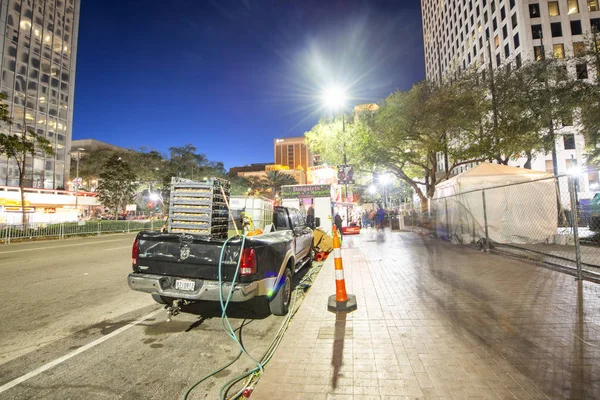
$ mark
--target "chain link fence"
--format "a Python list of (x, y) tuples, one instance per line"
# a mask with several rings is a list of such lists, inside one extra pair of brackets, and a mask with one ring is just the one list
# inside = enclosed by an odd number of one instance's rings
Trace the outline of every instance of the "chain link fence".
[(428, 233), (453, 243), (474, 246), (482, 250), (495, 252), (552, 266), (575, 273), (580, 277), (584, 275), (594, 278), (600, 278), (600, 192), (591, 198), (579, 199), (579, 178), (563, 175), (551, 177), (472, 190), (432, 199), (425, 208), (418, 203), (406, 205), (403, 210), (405, 229)]
[(23, 225), (12, 225), (0, 224), (0, 243), (7, 244), (14, 242), (41, 239), (62, 239), (72, 236), (84, 236), (99, 235), (113, 233), (120, 233), (135, 232), (143, 230), (158, 230), (162, 228), (164, 222), (155, 220), (137, 221), (130, 220), (120, 221), (83, 221), (79, 222), (47, 223), (30, 223)]

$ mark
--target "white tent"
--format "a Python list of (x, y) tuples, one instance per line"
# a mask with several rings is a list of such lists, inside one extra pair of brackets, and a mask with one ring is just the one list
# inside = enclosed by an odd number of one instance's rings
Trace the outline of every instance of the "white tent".
[[(491, 241), (502, 243), (542, 243), (552, 239), (557, 232), (558, 220), (556, 183), (551, 174), (532, 170), (488, 163), (484, 163), (437, 185), (434, 198), (431, 203), (436, 216), (436, 227), (439, 233), (444, 234), (453, 239), (463, 242), (475, 241), (485, 237), (485, 221), (487, 216), (488, 233)], [(485, 191), (485, 215), (483, 196)]]

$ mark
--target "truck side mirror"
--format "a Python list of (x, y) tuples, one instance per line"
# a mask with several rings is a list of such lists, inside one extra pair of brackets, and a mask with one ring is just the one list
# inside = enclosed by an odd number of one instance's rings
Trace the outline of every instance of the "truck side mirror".
[(320, 227), (320, 217), (315, 217), (315, 227)]

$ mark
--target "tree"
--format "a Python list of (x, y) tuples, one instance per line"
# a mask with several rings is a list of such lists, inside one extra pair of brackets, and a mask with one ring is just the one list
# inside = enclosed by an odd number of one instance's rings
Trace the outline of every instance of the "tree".
[[(484, 105), (484, 94), (471, 77), (467, 76), (453, 82), (436, 85), (427, 81), (416, 84), (408, 91), (398, 91), (388, 96), (370, 124), (364, 124), (359, 134), (360, 142), (358, 154), (366, 161), (394, 174), (397, 178), (407, 183), (422, 200), (422, 207), (426, 207), (428, 198), (433, 197), (436, 184), (448, 178), (454, 169), (461, 165), (481, 160), (484, 142), (482, 138), (480, 127), (481, 116)], [(440, 171), (437, 155), (447, 153), (450, 163), (447, 173)]]
[(305, 133), (309, 147), (318, 151), (320, 159), (332, 165), (342, 165), (344, 162), (344, 155), (346, 155), (346, 159), (349, 164), (353, 164), (361, 158), (357, 153), (360, 149), (357, 140), (357, 133), (362, 128), (360, 119), (356, 120), (346, 115), (344, 115), (333, 120), (323, 119), (309, 131)]
[(136, 177), (128, 163), (116, 154), (109, 157), (103, 166), (102, 171), (99, 176), (98, 191), (100, 201), (104, 206), (114, 210), (115, 216), (117, 220), (118, 213), (124, 211), (126, 205), (132, 201), (135, 191), (137, 185), (135, 181)]
[(196, 153), (197, 149), (194, 145), (188, 144), (182, 147), (170, 147), (169, 150), (170, 155), (169, 164), (171, 176), (184, 177), (182, 178), (195, 179), (202, 178), (204, 171), (207, 166), (208, 161), (205, 155), (203, 154)]
[(295, 177), (285, 172), (275, 170), (273, 171), (267, 171), (266, 176), (259, 180), (254, 182), (254, 187), (258, 192), (274, 199), (280, 194), (281, 187), (287, 185), (293, 185), (298, 183)]
[[(97, 181), (104, 165), (109, 158), (114, 155), (121, 156), (124, 160), (127, 156), (127, 151), (121, 151), (112, 149), (102, 148), (97, 150), (88, 152), (81, 153), (79, 165), (79, 175), (82, 179), (83, 186), (89, 190), (93, 185), (94, 181)], [(70, 170), (70, 175), (74, 177), (76, 176), (77, 164), (77, 157), (71, 157)]]
[(547, 152), (551, 150), (549, 141), (544, 139), (540, 131), (547, 128), (547, 120), (542, 120), (538, 110), (530, 102), (534, 101), (531, 91), (541, 89), (539, 77), (535, 76), (533, 65), (527, 65), (517, 70), (509, 68), (489, 69), (485, 77), (481, 82), (489, 95), (486, 99), (487, 106), (482, 116), (482, 129), (484, 133), (482, 140), (486, 142), (484, 156), (501, 164), (507, 165), (510, 160), (524, 155), (527, 159), (524, 167), (530, 169), (534, 151)]
[[(25, 201), (24, 196), (25, 178), (28, 158), (33, 162), (33, 158), (45, 155), (54, 155), (54, 150), (50, 142), (42, 136), (37, 134), (33, 129), (27, 126), (26, 114), (24, 114), (22, 126), (24, 130), (20, 133), (8, 134), (0, 133), (0, 154), (4, 154), (16, 163), (19, 175), (19, 184), (21, 200), (22, 222), (24, 226), (27, 222), (27, 217), (25, 211)], [(0, 120), (7, 123), (12, 124), (11, 120), (8, 116), (8, 110), (2, 101), (0, 108)]]
[(583, 48), (578, 51), (578, 61), (587, 65), (593, 65), (596, 73), (595, 79), (593, 79), (589, 82), (582, 81), (583, 88), (582, 92), (582, 100), (580, 106), (580, 111), (581, 131), (585, 138), (586, 144), (588, 148), (588, 161), (600, 162), (600, 85), (600, 35), (594, 27), (591, 34), (586, 37), (584, 43)]

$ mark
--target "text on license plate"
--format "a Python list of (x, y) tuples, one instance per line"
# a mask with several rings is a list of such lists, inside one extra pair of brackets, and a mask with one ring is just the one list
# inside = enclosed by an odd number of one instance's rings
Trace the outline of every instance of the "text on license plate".
[(189, 291), (193, 291), (195, 288), (195, 281), (189, 280), (176, 280), (175, 283), (175, 289)]

